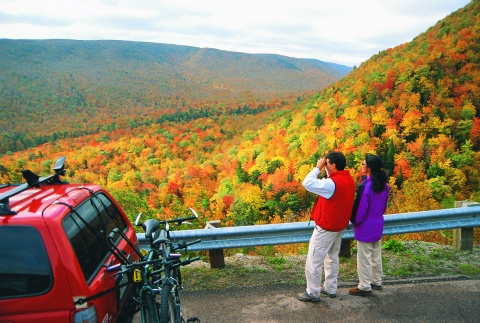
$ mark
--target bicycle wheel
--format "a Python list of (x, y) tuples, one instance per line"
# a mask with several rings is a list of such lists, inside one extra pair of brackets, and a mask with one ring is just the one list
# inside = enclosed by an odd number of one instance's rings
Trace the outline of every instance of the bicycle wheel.
[(158, 310), (154, 295), (152, 294), (150, 290), (147, 290), (143, 292), (142, 297), (145, 306), (142, 310), (142, 322), (153, 323), (159, 323)]
[(175, 291), (175, 300), (174, 304), (176, 309), (176, 314), (177, 322), (181, 323), (185, 323), (185, 321), (183, 315), (183, 308), (181, 304), (178, 286), (177, 287)]
[(174, 304), (176, 308), (176, 316), (177, 322), (181, 323), (185, 323), (185, 321), (183, 317), (183, 309), (181, 305), (179, 290), (182, 288), (182, 280), (181, 271), (179, 267), (175, 268), (174, 267), (172, 278), (177, 282), (175, 290), (174, 297), (175, 301)]
[(179, 267), (175, 268), (174, 267), (172, 277), (177, 281), (177, 285), (180, 290), (182, 287), (182, 279), (181, 272)]
[(172, 286), (166, 282), (162, 287), (161, 298), (160, 323), (177, 323), (176, 316), (177, 316), (176, 309), (173, 297), (171, 291)]

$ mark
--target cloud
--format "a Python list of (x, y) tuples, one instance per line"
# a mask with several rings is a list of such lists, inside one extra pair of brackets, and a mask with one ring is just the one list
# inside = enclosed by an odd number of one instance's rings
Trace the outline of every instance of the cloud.
[(353, 66), (357, 65), (380, 51), (409, 41), (452, 12), (468, 4), (469, 0), (399, 0), (395, 1), (375, 0), (337, 0), (333, 1), (319, 0), (246, 0), (240, 1), (200, 0), (84, 0), (75, 2), (60, 0), (33, 1), (29, 0), (0, 0), (0, 38), (12, 38), (47, 39), (51, 38), (74, 39), (112, 39), (153, 42), (214, 48), (225, 50), (252, 53), (269, 53), (302, 58), (311, 58)]
[(0, 11), (0, 24), (26, 24), (34, 26), (38, 26), (59, 27), (66, 26), (70, 24), (68, 20), (57, 18), (45, 17), (33, 14), (10, 14)]

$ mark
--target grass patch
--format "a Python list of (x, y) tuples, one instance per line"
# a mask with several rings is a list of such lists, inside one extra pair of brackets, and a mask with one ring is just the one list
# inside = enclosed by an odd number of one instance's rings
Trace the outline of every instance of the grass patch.
[(282, 256), (278, 257), (266, 257), (266, 259), (267, 263), (273, 267), (275, 271), (281, 271), (285, 269), (290, 266), (287, 264), (287, 260)]
[(267, 262), (271, 265), (274, 266), (278, 265), (282, 265), (286, 263), (286, 259), (282, 256), (278, 257), (266, 257)]
[(460, 272), (467, 275), (480, 275), (480, 268), (471, 264), (461, 264), (459, 267)]
[[(221, 289), (239, 287), (265, 286), (279, 284), (305, 284), (305, 267), (306, 255), (302, 254), (291, 255), (279, 253), (272, 248), (257, 249), (248, 251), (248, 253), (234, 252), (226, 252), (225, 263), (225, 268), (211, 269), (207, 257), (202, 257), (202, 261), (196, 262), (182, 268), (183, 284), (185, 289), (191, 290), (212, 289)], [(383, 243), (382, 257), (384, 276), (384, 280), (400, 279), (407, 278), (464, 275), (474, 278), (480, 277), (480, 246), (471, 251), (463, 251), (441, 244), (411, 240), (406, 241), (391, 239)], [(352, 249), (352, 257), (340, 257), (339, 283), (344, 282), (354, 283), (358, 281), (358, 277), (356, 265), (356, 251)]]
[(386, 250), (390, 250), (394, 252), (400, 252), (404, 250), (403, 242), (399, 240), (392, 239), (388, 239), (390, 240), (385, 241), (382, 246), (382, 249)]

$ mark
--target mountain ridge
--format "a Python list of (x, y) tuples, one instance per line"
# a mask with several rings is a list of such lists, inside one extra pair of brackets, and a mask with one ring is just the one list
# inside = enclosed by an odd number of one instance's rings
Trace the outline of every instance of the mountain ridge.
[[(295, 95), (300, 96), (322, 89), (350, 72), (351, 68), (339, 64), (267, 54), (250, 54), (189, 46), (112, 40), (98, 41), (63, 40), (17, 40), (1, 39), (0, 44), (0, 112), (2, 117), (0, 123), (0, 153), (34, 146), (56, 137), (64, 138), (97, 132), (111, 116), (115, 116), (115, 127), (135, 120), (134, 125), (146, 115), (150, 118), (158, 118), (173, 111), (212, 107), (220, 111), (223, 107), (256, 106), (262, 102), (272, 102), (280, 98)], [(62, 118), (82, 129), (68, 134), (49, 119), (53, 115)], [(33, 118), (23, 118), (35, 114)], [(15, 148), (16, 142), (21, 144)]]

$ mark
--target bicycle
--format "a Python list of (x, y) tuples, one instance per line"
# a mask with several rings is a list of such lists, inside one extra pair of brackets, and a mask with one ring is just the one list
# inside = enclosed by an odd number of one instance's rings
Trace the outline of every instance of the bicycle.
[[(188, 246), (200, 242), (200, 240), (187, 243), (180, 241), (175, 243), (172, 238), (170, 228), (170, 223), (180, 224), (198, 218), (197, 212), (190, 208), (193, 216), (168, 220), (161, 220), (149, 219), (140, 224), (141, 212), (135, 220), (135, 226), (142, 226), (145, 233), (145, 237), (149, 242), (150, 247), (148, 251), (142, 249), (141, 251), (119, 230), (113, 229), (108, 238), (112, 247), (111, 251), (120, 263), (106, 268), (106, 272), (116, 272), (115, 275), (127, 275), (129, 283), (135, 283), (135, 290), (133, 298), (138, 307), (133, 310), (136, 312), (140, 311), (142, 323), (191, 323), (200, 323), (197, 318), (184, 319), (179, 291), (182, 287), (180, 267), (188, 264), (199, 259), (199, 257), (189, 258), (182, 260), (178, 251), (186, 251)], [(115, 245), (115, 238), (119, 234), (141, 257), (141, 261), (135, 262), (130, 261)], [(157, 294), (160, 294), (160, 304), (157, 303)], [(160, 229), (161, 225), (165, 227)]]
[[(140, 252), (133, 244), (119, 229), (113, 229), (109, 234), (108, 239), (112, 247), (111, 251), (121, 263), (115, 265), (106, 267), (105, 272), (116, 272), (114, 276), (118, 275), (123, 279), (124, 274), (127, 278), (128, 283), (135, 284), (133, 299), (137, 305), (132, 312), (140, 311), (142, 323), (160, 323), (158, 303), (156, 301), (156, 295), (160, 293), (157, 283), (160, 281), (159, 274), (154, 271), (158, 264), (162, 262), (162, 258), (158, 257), (158, 251), (151, 247), (149, 251)], [(114, 239), (116, 235), (121, 235), (141, 257), (142, 261), (133, 262), (128, 258), (116, 247)], [(123, 286), (119, 286), (121, 289)]]
[[(136, 218), (135, 225), (144, 225), (145, 233), (145, 237), (148, 239), (152, 249), (156, 249), (161, 256), (162, 261), (155, 264), (154, 266), (162, 266), (153, 272), (155, 274), (162, 274), (158, 283), (160, 290), (160, 323), (168, 323), (201, 322), (198, 318), (193, 317), (186, 320), (184, 319), (179, 290), (182, 289), (182, 280), (180, 267), (191, 263), (199, 259), (199, 257), (189, 258), (182, 261), (180, 251), (186, 251), (188, 246), (201, 242), (197, 240), (187, 243), (180, 241), (175, 243), (170, 230), (170, 224), (175, 223), (179, 225), (188, 221), (193, 220), (198, 218), (197, 213), (190, 207), (193, 216), (168, 220), (161, 220), (161, 221), (150, 219), (141, 224), (139, 224), (140, 215)], [(160, 229), (161, 225), (164, 228)]]

